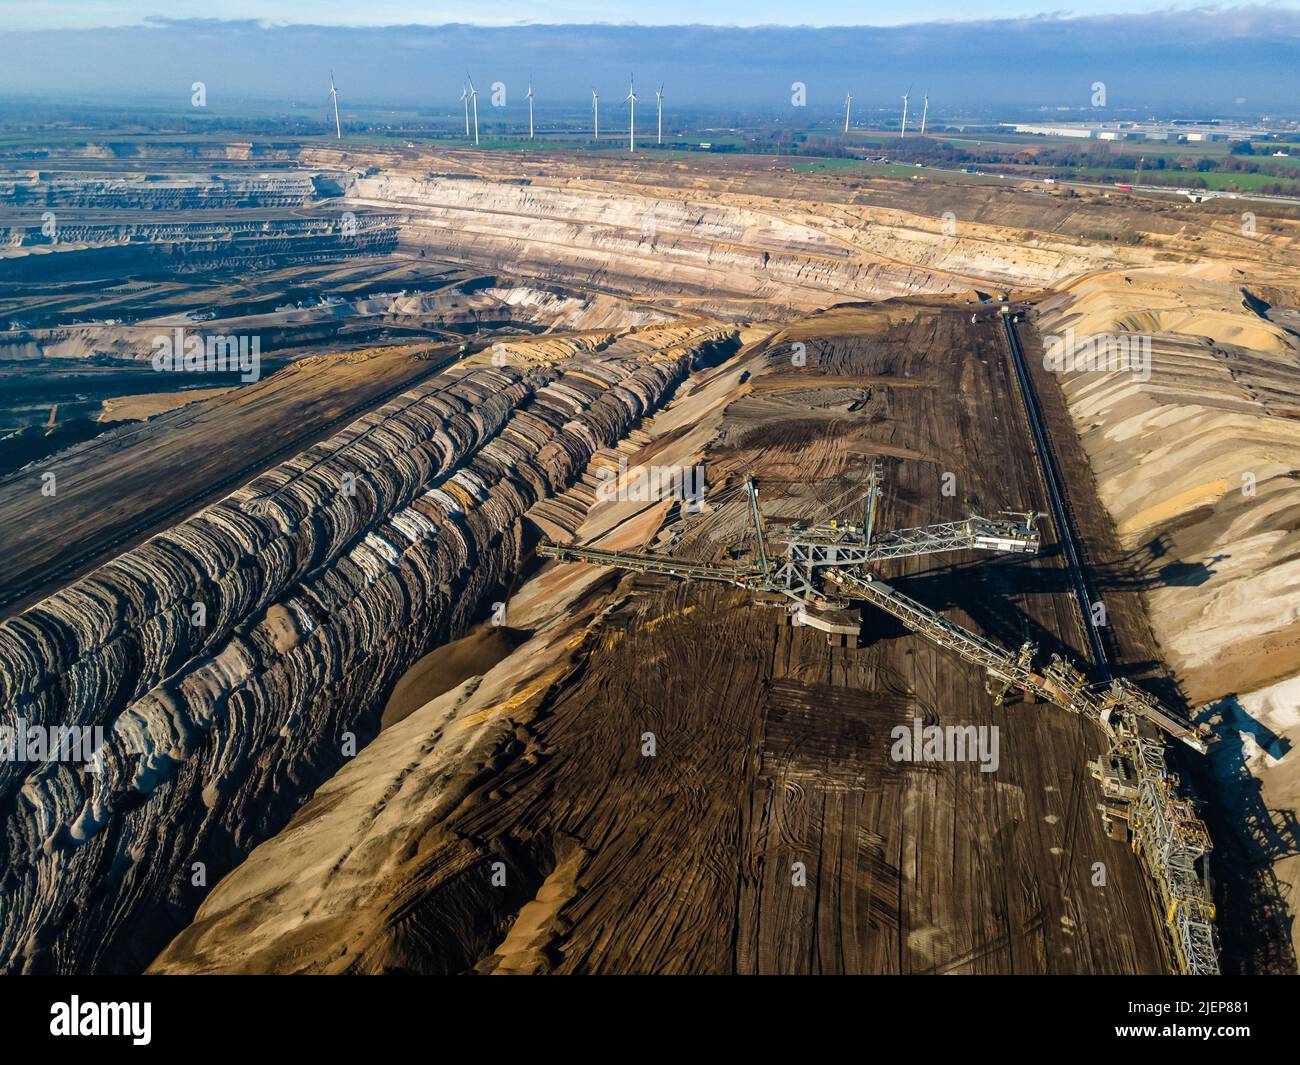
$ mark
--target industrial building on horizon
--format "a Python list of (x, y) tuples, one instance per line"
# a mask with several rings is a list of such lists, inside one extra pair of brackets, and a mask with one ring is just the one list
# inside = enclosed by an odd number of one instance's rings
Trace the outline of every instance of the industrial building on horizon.
[(1016, 133), (1078, 139), (1090, 139), (1107, 141), (1190, 143), (1226, 142), (1236, 140), (1266, 140), (1276, 138), (1280, 131), (1257, 126), (1228, 125), (1216, 120), (1196, 121), (1175, 120), (1167, 122), (1140, 122), (1136, 121), (1088, 122), (1047, 124), (1029, 123), (1001, 123), (1002, 127)]

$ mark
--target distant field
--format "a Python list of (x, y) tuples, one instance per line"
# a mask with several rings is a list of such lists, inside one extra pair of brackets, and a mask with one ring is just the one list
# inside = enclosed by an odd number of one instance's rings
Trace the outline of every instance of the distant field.
[(1119, 142), (1077, 139), (1062, 137), (1038, 137), (1026, 135), (1010, 135), (990, 134), (977, 137), (965, 137), (944, 136), (940, 138), (958, 148), (967, 149), (991, 145), (1004, 145), (1010, 148), (1045, 147), (1093, 151), (1100, 150), (1116, 155), (1124, 154), (1145, 155), (1149, 157), (1168, 157), (1187, 156), (1193, 158), (1222, 158), (1229, 153), (1230, 145), (1226, 143), (1186, 144), (1169, 144), (1157, 142)]
[[(1112, 167), (1042, 167), (1033, 172), (1024, 167), (989, 164), (982, 174), (967, 174), (900, 163), (881, 164), (835, 158), (802, 161), (794, 165), (795, 170), (808, 173), (823, 172), (851, 173), (856, 172), (878, 176), (911, 177), (928, 180), (978, 184), (1006, 183), (1010, 180), (1041, 180), (1041, 175), (1049, 174), (1061, 180), (1074, 180), (1104, 183), (1134, 183), (1188, 187), (1197, 179), (1203, 179), (1209, 190), (1251, 192), (1281, 182), (1287, 195), (1300, 195), (1300, 181), (1259, 174), (1177, 171), (1143, 170), (1139, 176), (1136, 171)], [(1300, 166), (1300, 158), (1289, 161)]]
[(1196, 179), (1203, 179), (1209, 189), (1219, 191), (1238, 189), (1242, 191), (1253, 191), (1279, 182), (1293, 192), (1300, 192), (1300, 180), (1284, 179), (1262, 174), (1251, 174), (1208, 172), (1203, 173), (1160, 171), (1143, 171), (1139, 177), (1134, 171), (1122, 171), (1115, 168), (1052, 168), (1053, 174), (1059, 178), (1175, 186), (1180, 187), (1193, 187), (1192, 182)]
[(1295, 149), (1298, 153), (1284, 157), (1275, 157), (1268, 153), (1275, 146), (1267, 145), (1260, 145), (1255, 147), (1257, 154), (1254, 158), (1260, 161), (1292, 168), (1300, 168), (1300, 148)]
[[(794, 164), (792, 169), (805, 173), (832, 172), (845, 175), (859, 173), (866, 177), (888, 176), (946, 183), (969, 184), (1006, 184), (1007, 180), (992, 172), (981, 174), (965, 174), (952, 170), (944, 170), (901, 163), (880, 163), (838, 158), (807, 159)], [(1028, 179), (1029, 175), (1017, 174), (1010, 170), (1005, 170), (1009, 178)]]
[(824, 158), (794, 164), (794, 170), (801, 172), (819, 172), (829, 170), (849, 170), (871, 166), (880, 171), (915, 172), (915, 167), (893, 164), (883, 167), (878, 164), (867, 164), (855, 159), (841, 158)]
[[(812, 135), (817, 140), (799, 145), (806, 151), (839, 142), (838, 130), (811, 129), (791, 130), (779, 145), (739, 128), (666, 129), (663, 146), (655, 145), (653, 110), (638, 131), (637, 153), (655, 159), (681, 159), (700, 154), (715, 156), (767, 156), (801, 173), (874, 176), (976, 185), (1035, 179), (1048, 174), (1064, 180), (1143, 183), (1189, 187), (1200, 178), (1209, 190), (1253, 192), (1281, 183), (1284, 195), (1300, 195), (1300, 149), (1292, 157), (1274, 158), (1275, 143), (1256, 143), (1257, 161), (1278, 164), (1295, 173), (1297, 180), (1257, 174), (1158, 170), (1106, 166), (1076, 167), (988, 162), (975, 163), (984, 173), (964, 174), (901, 162), (871, 163), (859, 159), (792, 154), (795, 138)], [(111, 129), (80, 125), (41, 130), (0, 131), (0, 150), (57, 149), (79, 144), (149, 145), (202, 143), (243, 139), (258, 145), (285, 139), (325, 147), (341, 143), (332, 134), (229, 129), (185, 127), (177, 114), (178, 130)], [(627, 152), (626, 114), (614, 110), (602, 125), (602, 138), (597, 143), (581, 125), (581, 115), (571, 114), (572, 128), (539, 131), (534, 141), (496, 115), (490, 123), (481, 120), (480, 149), (499, 152), (557, 151), (608, 156)], [(1105, 155), (1170, 159), (1177, 156), (1222, 160), (1229, 152), (1228, 144), (1180, 145), (1073, 141), (1068, 139), (994, 133), (973, 135), (931, 135), (960, 149), (999, 147), (1017, 150), (1032, 146), (1099, 150)], [(385, 115), (393, 126), (343, 132), (343, 146), (462, 146), (468, 143), (458, 122), (453, 127), (407, 131), (401, 123), (444, 122), (446, 117), (403, 111)], [(882, 145), (897, 143), (895, 132), (854, 129), (847, 139), (848, 147), (891, 154), (891, 147), (868, 147), (873, 138)]]

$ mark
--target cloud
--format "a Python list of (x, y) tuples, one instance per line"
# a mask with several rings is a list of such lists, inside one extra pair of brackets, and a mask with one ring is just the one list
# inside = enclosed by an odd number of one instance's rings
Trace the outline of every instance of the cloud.
[(624, 85), (629, 68), (648, 81), (670, 81), (675, 108), (693, 105), (775, 107), (787, 102), (792, 79), (808, 83), (810, 105), (836, 104), (849, 84), (863, 107), (892, 103), (909, 83), (929, 92), (938, 110), (1006, 106), (1085, 106), (1093, 81), (1106, 81), (1111, 106), (1125, 108), (1226, 108), (1243, 97), (1251, 108), (1293, 108), (1300, 97), (1300, 12), (1270, 5), (1082, 17), (1048, 14), (1022, 18), (929, 22), (887, 27), (765, 27), (578, 25), (474, 25), (351, 27), (273, 24), (260, 20), (150, 18), (146, 25), (94, 30), (47, 30), (10, 33), (6, 64), (0, 65), (0, 88), (8, 92), (95, 97), (187, 97), (193, 80), (207, 83), (212, 114), (243, 100), (319, 102), (330, 67), (336, 71), (346, 105), (447, 107), (459, 94), (460, 79), (467, 64), (485, 81), (522, 82), (532, 70), (540, 98), (549, 102), (585, 100), (590, 84)]

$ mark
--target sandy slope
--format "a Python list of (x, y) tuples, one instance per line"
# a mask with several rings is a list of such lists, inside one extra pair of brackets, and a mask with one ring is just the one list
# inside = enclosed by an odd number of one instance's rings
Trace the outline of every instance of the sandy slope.
[[(1102, 497), (1144, 583), (1153, 627), (1186, 696), (1205, 706), (1222, 739), (1213, 756), (1222, 801), (1234, 807), (1238, 840), (1220, 842), (1237, 862), (1268, 867), (1293, 897), (1300, 886), (1300, 842), (1294, 829), (1300, 782), (1300, 498), (1300, 338), (1270, 320), (1246, 293), (1260, 290), (1297, 304), (1297, 273), (1277, 266), (1203, 264), (1088, 276), (1043, 303), (1038, 323), (1043, 335), (1145, 335), (1151, 339), (1151, 380), (1142, 382), (1130, 372), (1062, 373), (1060, 379)], [(1278, 259), (1295, 258), (1279, 248)]]
[(1151, 338), (1150, 381), (1130, 372), (1066, 372), (1059, 378), (1098, 479), (1100, 494), (1147, 579), (1154, 625), (1189, 698), (1198, 703), (1291, 676), (1300, 668), (1300, 475), (1300, 425), (1293, 397), (1300, 392), (1300, 339), (1251, 310), (1244, 302), (1245, 279), (1222, 268), (1159, 268), (1087, 277), (1044, 302), (1038, 324), (1043, 336), (1139, 335)]

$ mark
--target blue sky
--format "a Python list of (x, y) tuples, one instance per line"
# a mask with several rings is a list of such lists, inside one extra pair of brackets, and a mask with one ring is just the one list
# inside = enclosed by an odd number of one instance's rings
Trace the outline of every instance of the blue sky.
[[(194, 81), (207, 85), (208, 115), (255, 101), (320, 109), (331, 69), (336, 72), (345, 107), (454, 107), (468, 67), (480, 84), (519, 87), (532, 74), (549, 103), (586, 101), (594, 84), (621, 99), (630, 71), (641, 85), (669, 84), (673, 107), (788, 107), (793, 83), (806, 83), (808, 106), (840, 107), (848, 87), (861, 107), (896, 106), (909, 85), (931, 94), (934, 113), (1013, 108), (1050, 113), (1091, 105), (1092, 84), (1106, 83), (1108, 107), (1132, 113), (1300, 114), (1300, 11), (1274, 6), (1027, 18), (1000, 7), (997, 19), (937, 20), (855, 27), (580, 24), (444, 24), (459, 12), (425, 7), (426, 26), (387, 22), (386, 8), (361, 0), (308, 0), (312, 25), (215, 18), (216, 13), (234, 15), (241, 0), (203, 0), (205, 18), (78, 28), (72, 21), (9, 32), (0, 73), (0, 94), (69, 99), (178, 101), (187, 108)], [(68, 0), (88, 17), (104, 19), (118, 0)], [(819, 0), (782, 0), (784, 8), (814, 19)], [(548, 8), (553, 17), (591, 18), (574, 0), (557, 0), (571, 8)], [(511, 0), (478, 0), (477, 12), (508, 12)], [(661, 0), (663, 18), (680, 19), (678, 0)], [(700, 0), (690, 8), (697, 18), (718, 17)], [(380, 24), (327, 23), (365, 14)], [(190, 0), (170, 0), (174, 17), (186, 15)], [(0, 0), (0, 17), (19, 10), (13, 0)]]
[[(137, 25), (152, 15), (176, 19), (263, 19), (270, 22), (327, 25), (377, 25), (469, 23), (492, 26), (526, 23), (635, 23), (643, 25), (709, 24), (724, 25), (894, 25), (925, 21), (1023, 17), (1046, 13), (1075, 16), (1190, 9), (1205, 5), (1159, 0), (999, 0), (995, 3), (966, 0), (902, 0), (896, 3), (833, 0), (547, 0), (543, 3), (524, 0), (209, 0), (0, 0), (0, 28), (15, 30)], [(1294, 0), (1270, 5), (1293, 10), (1300, 4)]]

